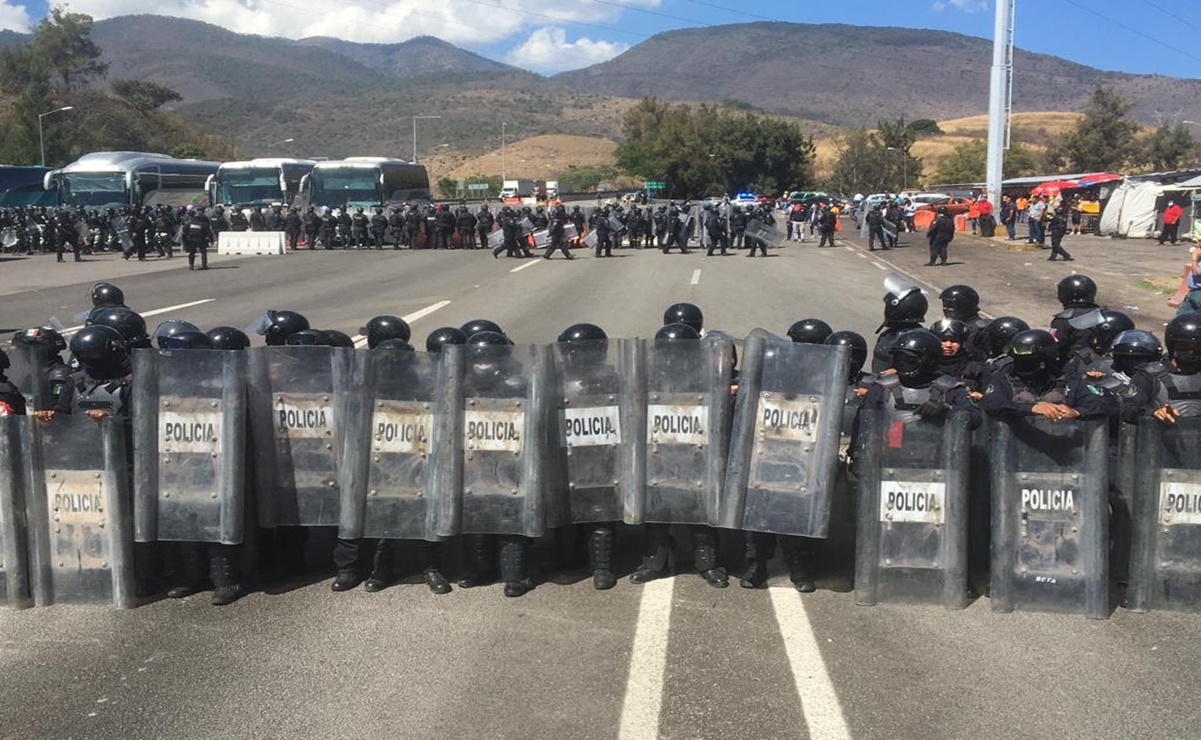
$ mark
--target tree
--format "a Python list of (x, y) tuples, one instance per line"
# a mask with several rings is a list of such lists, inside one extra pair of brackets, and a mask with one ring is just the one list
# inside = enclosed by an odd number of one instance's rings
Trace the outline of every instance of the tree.
[(884, 147), (896, 149), (908, 155), (910, 149), (917, 139), (917, 134), (912, 125), (907, 125), (903, 116), (894, 120), (889, 121), (883, 120), (878, 121), (877, 126), (878, 136)]
[(1170, 126), (1165, 122), (1151, 134), (1145, 142), (1143, 160), (1153, 171), (1167, 171), (1179, 169), (1197, 156), (1197, 144), (1192, 135), (1183, 123), (1177, 122), (1174, 126)]
[(928, 135), (940, 135), (943, 133), (936, 120), (923, 118), (915, 120), (908, 124), (909, 131), (917, 137)]
[(1137, 145), (1136, 138), (1139, 128), (1138, 124), (1126, 117), (1133, 106), (1132, 102), (1110, 88), (1098, 84), (1091, 95), (1083, 117), (1066, 139), (1063, 153), (1070, 162), (1073, 169), (1084, 172), (1119, 171), (1127, 163), (1135, 159)]
[(646, 180), (661, 180), (667, 183), (666, 196), (678, 198), (732, 193), (744, 190), (775, 193), (786, 187), (798, 187), (811, 181), (815, 151), (811, 138), (805, 135), (792, 123), (750, 112), (735, 111), (719, 106), (673, 105), (648, 97), (630, 109), (623, 120), (624, 140), (614, 152), (618, 167), (627, 174)]
[(124, 79), (112, 81), (111, 86), (114, 93), (127, 102), (137, 111), (146, 112), (160, 108), (167, 103), (182, 100), (182, 96), (171, 88), (154, 82)]
[(64, 6), (55, 6), (34, 30), (29, 47), (31, 53), (44, 63), (49, 73), (59, 78), (63, 91), (69, 91), (91, 79), (106, 76), (109, 65), (99, 61), (102, 54), (101, 50), (90, 37), (93, 21), (92, 17), (84, 14), (68, 12)]
[[(960, 145), (940, 160), (935, 179), (940, 184), (972, 183), (983, 181), (986, 177), (987, 143), (983, 140), (974, 140)], [(1011, 178), (1033, 175), (1037, 170), (1032, 153), (1016, 142), (1004, 155), (1003, 170), (1003, 178)]]

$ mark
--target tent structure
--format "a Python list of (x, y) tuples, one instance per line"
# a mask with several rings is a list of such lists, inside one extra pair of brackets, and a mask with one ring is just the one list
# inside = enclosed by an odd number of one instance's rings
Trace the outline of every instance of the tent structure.
[(1154, 182), (1125, 182), (1116, 188), (1102, 212), (1099, 230), (1102, 235), (1135, 238), (1145, 238), (1155, 236), (1158, 228), (1157, 200), (1165, 188), (1159, 184)]

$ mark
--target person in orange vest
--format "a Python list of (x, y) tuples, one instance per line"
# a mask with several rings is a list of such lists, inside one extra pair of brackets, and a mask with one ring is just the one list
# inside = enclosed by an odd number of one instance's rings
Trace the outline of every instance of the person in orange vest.
[(980, 213), (978, 201), (973, 200), (968, 209), (967, 216), (970, 231), (972, 235), (977, 235), (977, 225)]
[(1015, 205), (1017, 212), (1017, 223), (1023, 223), (1026, 221), (1029, 202), (1025, 195), (1019, 195), (1016, 200)]

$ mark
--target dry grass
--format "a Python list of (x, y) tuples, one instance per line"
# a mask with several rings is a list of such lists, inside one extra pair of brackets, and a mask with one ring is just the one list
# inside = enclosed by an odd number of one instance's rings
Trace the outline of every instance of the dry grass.
[[(567, 135), (543, 135), (506, 143), (504, 170), (508, 178), (546, 179), (573, 166), (582, 167), (611, 166), (614, 161), (615, 142), (605, 138)], [(502, 152), (498, 149), (480, 153), (476, 156), (456, 161), (448, 157), (442, 160), (433, 157), (428, 163), (432, 179), (447, 175), (454, 179), (468, 178), (474, 175), (498, 176), (502, 174)]]

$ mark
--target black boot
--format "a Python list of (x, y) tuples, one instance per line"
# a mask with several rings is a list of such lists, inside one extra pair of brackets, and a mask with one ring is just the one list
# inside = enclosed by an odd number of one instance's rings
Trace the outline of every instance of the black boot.
[(718, 588), (726, 588), (728, 584), (728, 577), (724, 569), (718, 566), (717, 558), (716, 537), (714, 531), (708, 527), (703, 525), (692, 526), (694, 563), (699, 574), (709, 585)]
[(594, 588), (598, 590), (606, 590), (615, 586), (616, 578), (612, 570), (612, 556), (615, 537), (615, 531), (609, 526), (602, 525), (594, 528), (589, 532), (588, 543), (589, 566), (593, 576)]
[(450, 582), (438, 568), (434, 567), (429, 567), (424, 572), (425, 582), (432, 593), (439, 595), (450, 593), (452, 589)]
[(504, 593), (505, 597), (519, 597), (532, 590), (533, 586), (528, 576), (526, 564), (526, 559), (528, 544), (526, 538), (518, 536), (508, 536), (502, 539), (499, 562), (501, 579), (505, 582)]
[(490, 583), (495, 579), (494, 542), (493, 538), (487, 535), (465, 535), (465, 558), (466, 570), (461, 576), (458, 582), (460, 588), (469, 588)]
[(353, 589), (361, 583), (363, 579), (356, 568), (344, 568), (339, 570), (337, 575), (331, 586), (331, 590), (335, 592), (344, 592)]
[(805, 593), (811, 593), (816, 591), (816, 585), (809, 567), (807, 553), (800, 553), (793, 556), (790, 560), (789, 566), (790, 572), (790, 579), (798, 592)]
[(668, 524), (647, 524), (644, 529), (643, 555), (641, 565), (631, 575), (629, 579), (631, 583), (642, 584), (655, 580), (669, 574), (669, 558), (672, 546)]
[(392, 583), (393, 547), (392, 542), (388, 540), (378, 540), (376, 546), (372, 571), (364, 585), (364, 590), (372, 593), (381, 591)]
[(748, 560), (746, 569), (740, 580), (739, 584), (742, 588), (751, 589), (761, 588), (765, 585), (767, 578), (767, 565), (765, 561), (758, 559)]
[(195, 542), (167, 543), (164, 555), (168, 565), (170, 582), (176, 583), (165, 594), (172, 599), (184, 598), (204, 590), (206, 585), (203, 573), (203, 554), (204, 544)]
[(218, 545), (209, 549), (218, 551), (210, 555), (210, 576), (215, 586), (214, 592), (210, 603), (214, 606), (222, 606), (231, 604), (241, 598), (246, 593), (241, 581), (241, 575), (238, 563), (240, 552), (237, 547), (231, 546)]

